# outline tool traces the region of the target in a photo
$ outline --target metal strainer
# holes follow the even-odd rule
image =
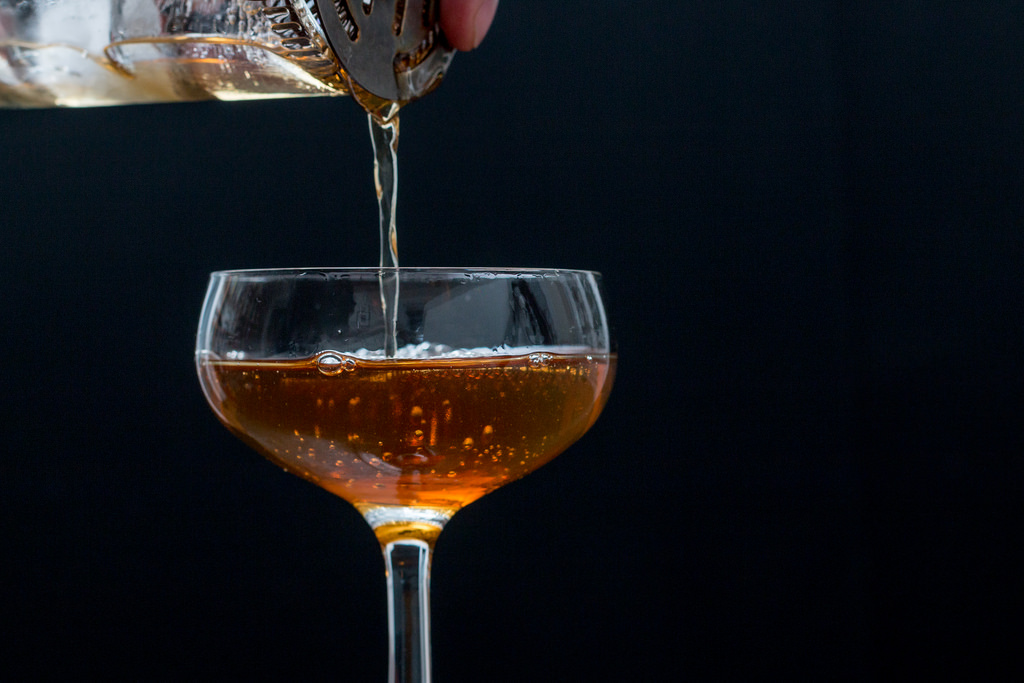
[[[421,97],[439,84],[454,54],[438,26],[438,0],[315,0],[326,38],[351,84],[382,100],[402,103]]]

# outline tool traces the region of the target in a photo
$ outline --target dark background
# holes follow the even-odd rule
[[[1024,2],[553,2],[505,1],[481,50],[457,57],[442,88],[402,115],[399,252],[404,265],[555,266],[603,270],[621,357],[619,379],[603,418],[582,441],[547,467],[459,512],[438,543],[433,576],[435,674],[438,681],[864,679],[1020,671],[1024,465]],[[204,403],[192,367],[194,332],[209,270],[237,267],[375,265],[378,255],[369,142],[363,115],[350,99],[0,112],[0,356],[2,416],[2,614],[9,670],[181,679],[193,674],[381,681],[386,675],[386,630],[383,564],[369,529],[347,504],[261,460],[222,429]]]

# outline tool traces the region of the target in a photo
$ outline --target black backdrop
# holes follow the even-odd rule
[[[1020,666],[1024,412],[1024,2],[867,2],[564,3],[505,1],[483,49],[457,58],[442,89],[409,109],[401,122],[400,254],[405,265],[526,265],[603,270],[621,355],[620,376],[604,417],[581,442],[546,468],[458,513],[438,545],[434,568],[435,673],[439,681],[854,679]],[[182,678],[194,674],[383,681],[386,643],[382,564],[370,530],[346,504],[260,460],[219,426],[201,398],[191,362],[194,331],[208,271],[230,267],[375,264],[378,255],[370,151],[364,118],[351,100],[314,100],[0,113],[0,360],[4,433],[2,465],[3,619],[9,670]]]

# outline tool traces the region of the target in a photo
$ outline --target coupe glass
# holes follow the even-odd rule
[[[429,570],[433,545],[446,522],[463,506],[543,465],[578,439],[595,421],[610,391],[616,362],[596,272],[523,269],[366,269],[257,270],[220,272],[212,274],[198,330],[196,360],[203,391],[217,416],[231,431],[270,460],[353,503],[373,529],[383,549],[387,573],[390,655],[390,682],[430,681]]]

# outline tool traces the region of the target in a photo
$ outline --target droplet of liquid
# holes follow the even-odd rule
[[[322,374],[330,376],[335,376],[348,371],[354,371],[356,367],[356,363],[355,359],[330,352],[322,354],[316,358],[316,364],[317,368]]]

